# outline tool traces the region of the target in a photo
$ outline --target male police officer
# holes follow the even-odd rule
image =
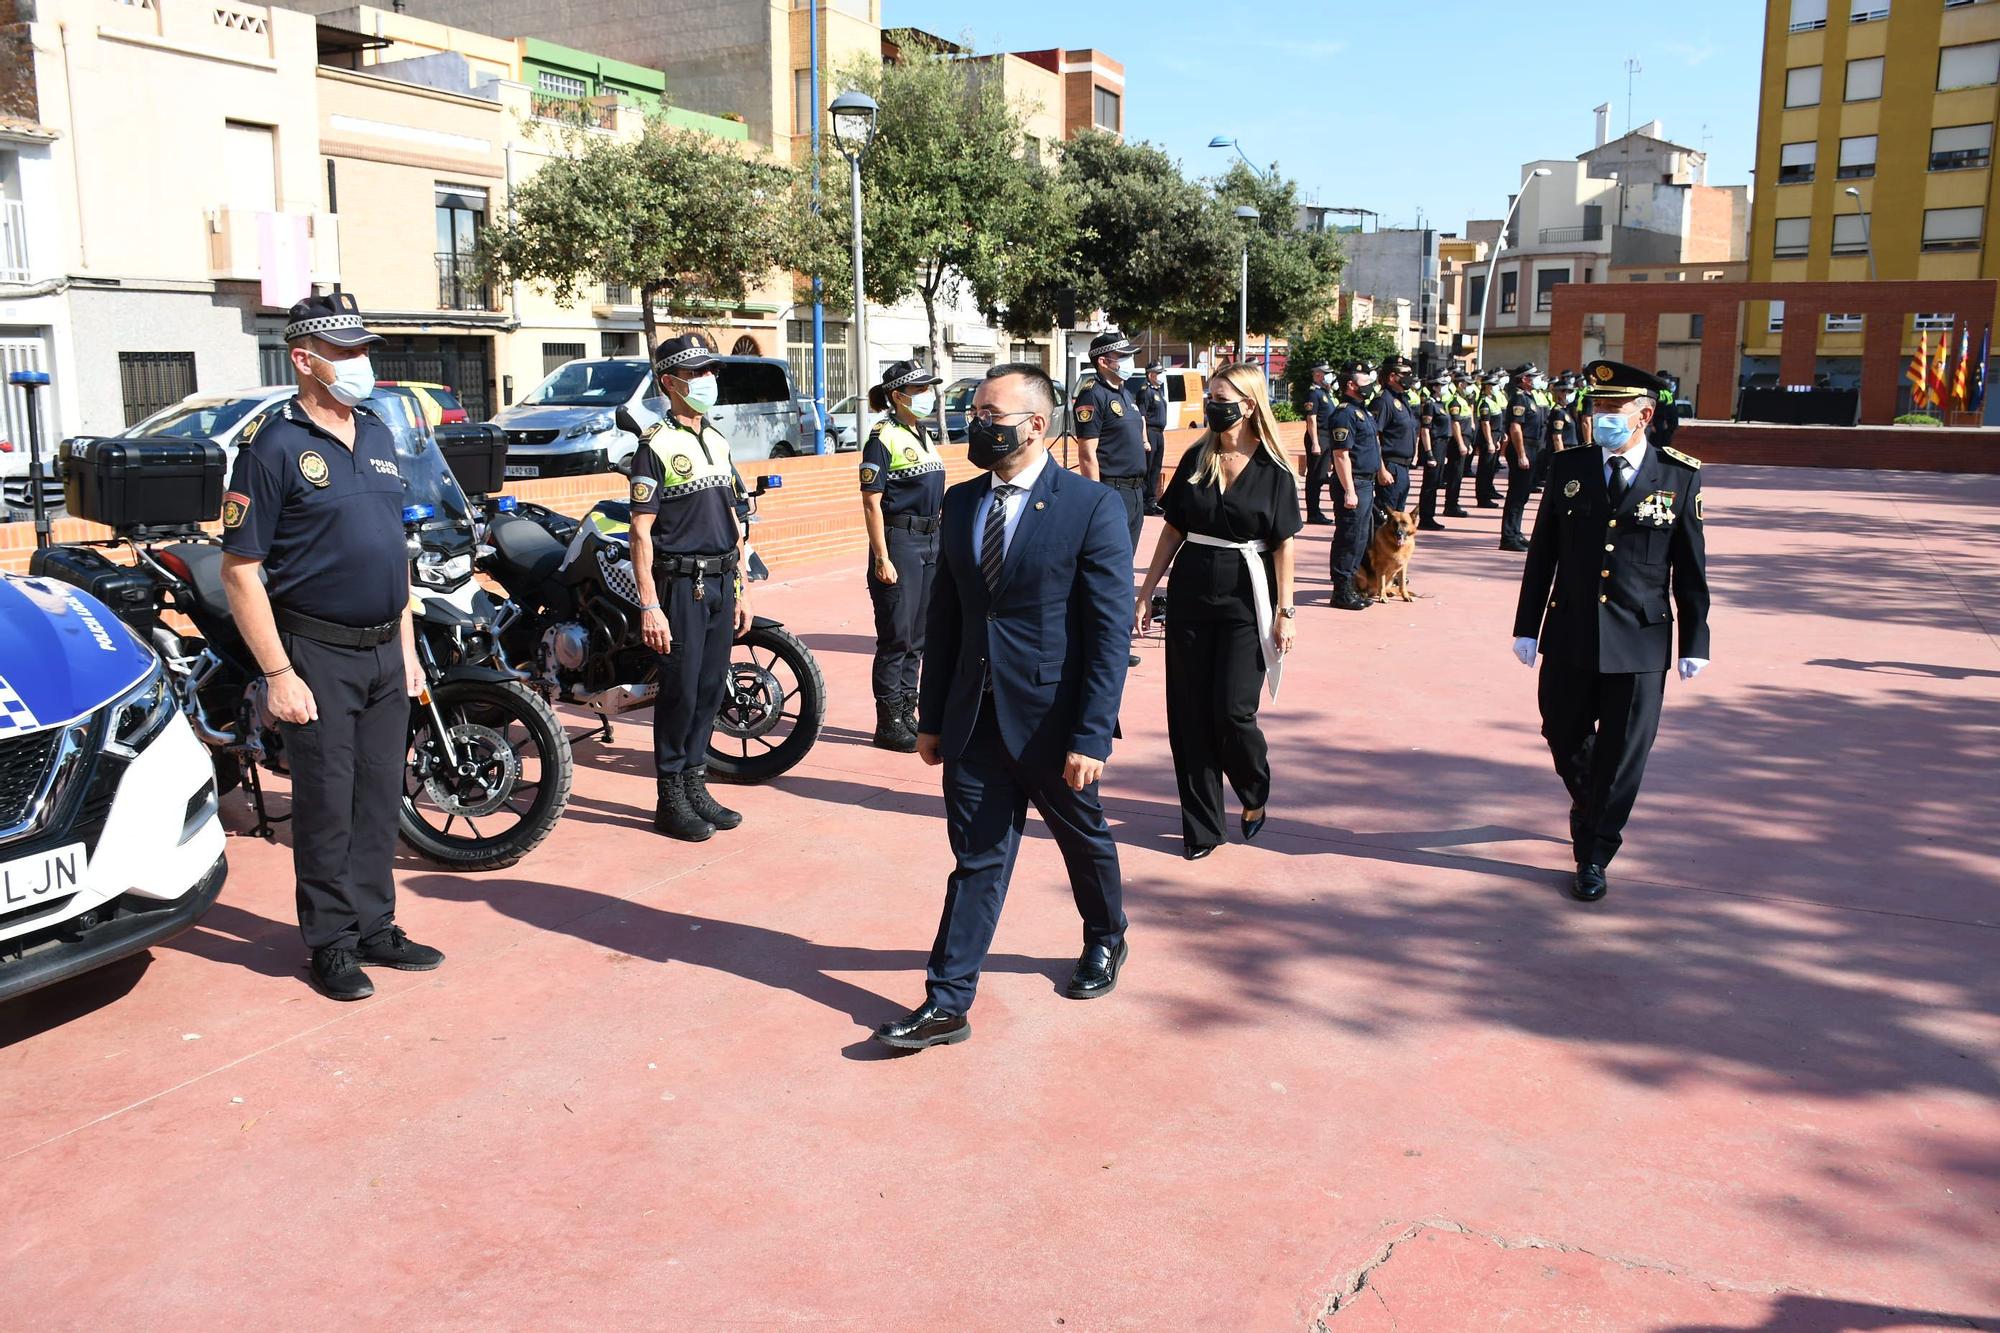
[[[1399,512],[1407,508],[1411,467],[1415,461],[1419,444],[1420,423],[1411,402],[1415,371],[1412,362],[1403,355],[1391,355],[1381,363],[1378,373],[1381,390],[1373,405],[1382,460],[1376,479],[1382,489],[1378,496],[1386,508]]]
[[[267,707],[279,726],[293,783],[293,838],[297,909],[315,986],[333,1000],[358,1000],[374,994],[364,965],[430,971],[444,960],[440,951],[412,942],[395,922],[392,870],[412,697],[421,693],[425,679],[414,649],[403,522],[404,487],[390,430],[361,404],[375,389],[367,347],[383,340],[366,330],[351,294],[311,297],[291,307],[284,334],[298,395],[245,430],[224,507],[223,579],[233,618],[265,681]]]
[[[1420,530],[1442,531],[1445,527],[1436,518],[1438,497],[1457,485],[1463,446],[1454,415],[1456,408],[1449,375],[1441,369],[1430,376],[1429,391],[1419,412],[1422,434],[1424,473],[1420,501]]]
[[[1145,494],[1145,513],[1150,517],[1164,513],[1159,504],[1164,488],[1163,468],[1165,447],[1164,435],[1168,416],[1168,402],[1162,363],[1156,359],[1147,365],[1145,379],[1139,386],[1147,446],[1147,478]]]
[[[1330,451],[1327,446],[1330,430],[1329,419],[1339,400],[1333,386],[1333,371],[1327,363],[1321,361],[1311,368],[1305,408],[1306,488],[1307,523],[1326,526],[1334,521],[1325,514],[1323,503],[1330,467]]]
[[[1125,506],[1131,542],[1136,552],[1143,527],[1148,490],[1147,461],[1142,404],[1134,377],[1136,347],[1114,328],[1093,337],[1088,354],[1097,378],[1077,395],[1074,411],[1075,428],[1079,446],[1077,472],[1118,491]],[[1138,666],[1140,658],[1129,654],[1129,666]]]
[[[1343,399],[1327,419],[1326,444],[1340,495],[1331,550],[1332,606],[1342,610],[1365,610],[1372,603],[1357,590],[1354,582],[1373,530],[1373,502],[1375,482],[1383,463],[1374,414],[1364,405],[1363,396],[1376,379],[1372,368],[1365,360],[1345,363],[1337,382]]]
[[[646,432],[631,466],[631,558],[642,607],[641,639],[660,658],[654,724],[658,800],[655,829],[671,838],[698,842],[741,824],[741,814],[720,805],[708,791],[706,757],[714,722],[727,684],[732,643],[751,623],[750,607],[739,581],[745,533],[736,508],[737,482],[727,441],[704,417],[717,401],[716,355],[705,337],[697,333],[665,339],[654,353],[653,370],[669,399],[670,414]]]
[[[1471,517],[1462,504],[1462,491],[1464,478],[1476,469],[1478,454],[1479,426],[1478,409],[1479,385],[1467,372],[1461,369],[1452,372],[1452,390],[1449,408],[1459,441],[1456,463],[1446,473],[1445,516],[1453,518]]]
[[[1497,473],[1506,442],[1506,425],[1508,400],[1505,388],[1507,376],[1504,370],[1497,368],[1485,374],[1480,399],[1480,456],[1475,487],[1477,505],[1481,508],[1498,508],[1501,504],[1497,483]]]
[[[1688,681],[1707,665],[1710,639],[1699,461],[1646,437],[1657,395],[1666,387],[1659,378],[1620,363],[1598,360],[1585,369],[1592,387],[1597,447],[1567,449],[1555,455],[1526,560],[1514,627],[1516,656],[1527,665],[1544,655],[1538,693],[1545,739],[1572,800],[1570,828],[1577,870],[1570,891],[1580,901],[1596,901],[1606,893],[1605,870],[1622,843],[1622,829],[1632,809],[1660,717],[1665,675],[1674,647],[1669,595],[1680,612],[1678,673]]]
[[[1533,363],[1525,363],[1513,372],[1514,387],[1507,404],[1504,445],[1508,469],[1508,484],[1502,516],[1499,550],[1526,551],[1529,543],[1521,530],[1526,506],[1534,490],[1534,471],[1536,455],[1542,444],[1545,427],[1545,411],[1538,400],[1535,385],[1539,373]]]

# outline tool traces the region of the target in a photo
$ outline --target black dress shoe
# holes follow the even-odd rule
[[[1604,868],[1595,864],[1578,865],[1570,890],[1571,896],[1579,901],[1594,902],[1604,898],[1608,888]]]
[[[1216,849],[1216,844],[1197,846],[1184,846],[1183,857],[1190,862],[1202,859],[1213,853]]]
[[[1129,953],[1129,945],[1122,940],[1115,954],[1101,945],[1092,945],[1085,949],[1064,992],[1068,998],[1081,1000],[1097,998],[1110,993],[1116,986],[1119,972]]]
[[[1241,818],[1241,830],[1243,838],[1246,843],[1254,841],[1262,831],[1268,819],[1268,810],[1254,819],[1246,815]]]
[[[1136,667],[1141,664],[1141,660],[1139,656],[1135,654],[1128,654],[1128,667]]]
[[[1434,520],[1421,520],[1418,526],[1418,531],[1442,531],[1447,530],[1445,525]]]
[[[1333,525],[1334,520],[1324,515],[1318,514],[1308,515],[1306,522],[1310,525],[1321,526],[1328,526]]]
[[[1488,509],[1497,509],[1502,507],[1502,502],[1495,500],[1481,500],[1477,502],[1477,508]]]
[[[1444,516],[1452,518],[1467,518],[1472,517],[1471,512],[1461,507],[1449,507],[1444,512]]]
[[[1531,548],[1526,540],[1513,540],[1503,539],[1499,544],[1498,549],[1511,552],[1526,552]]]
[[[320,993],[334,1000],[351,1001],[368,998],[374,994],[373,982],[362,972],[356,949],[340,946],[325,946],[313,951],[310,969],[311,982]]]
[[[412,971],[435,970],[445,959],[440,950],[413,942],[399,926],[391,925],[361,941],[357,951],[359,964],[363,966],[379,966]]]
[[[874,1030],[873,1036],[876,1041],[896,1049],[917,1050],[932,1046],[962,1042],[970,1036],[969,1018],[962,1014],[952,1014],[927,1001],[918,1008],[902,1017],[883,1024]]]

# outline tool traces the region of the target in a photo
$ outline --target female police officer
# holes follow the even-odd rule
[[[633,459],[630,482],[632,563],[642,605],[642,639],[659,657],[659,690],[655,703],[655,745],[659,800],[654,827],[672,838],[698,842],[741,823],[741,815],[718,804],[707,790],[705,755],[727,682],[731,644],[750,625],[750,605],[737,584],[745,533],[736,510],[736,480],[727,440],[704,419],[717,400],[716,355],[702,334],[668,338],[657,348],[652,367],[670,401],[670,415],[648,430]]]
[[[877,422],[863,449],[859,472],[864,520],[871,552],[867,584],[874,610],[877,639],[871,681],[877,706],[876,747],[907,753],[916,750],[914,716],[930,586],[935,566],[946,469],[924,424],[935,410],[937,377],[919,362],[901,361],[889,366],[881,383],[870,391],[870,410],[894,414]]]

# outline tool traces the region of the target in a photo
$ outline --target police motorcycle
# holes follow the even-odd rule
[[[610,741],[617,716],[651,706],[657,692],[657,661],[641,640],[641,598],[632,568],[629,544],[630,507],[622,501],[600,501],[580,521],[530,502],[490,515],[486,536],[492,552],[480,565],[525,612],[500,636],[505,655],[549,700],[578,704],[599,717],[598,739]],[[750,628],[737,640],[707,759],[711,779],[742,784],[770,781],[797,765],[816,742],[824,723],[826,688],[820,666],[807,646],[775,620],[754,615]],[[639,436],[668,409],[663,401],[649,398],[638,410],[618,409],[618,427]],[[759,477],[753,489],[737,483],[739,518],[752,524],[757,497],[782,484],[781,476]],[[742,576],[751,582],[770,577],[761,559],[750,549]]]
[[[410,748],[398,829],[408,845],[432,860],[462,870],[498,869],[513,864],[545,838],[566,806],[573,773],[567,735],[546,704],[495,657],[495,645],[514,611],[477,588],[472,577],[476,554],[469,506],[434,438],[391,423],[406,488],[405,526],[411,555],[417,650],[429,687],[411,706]],[[114,529],[111,540],[49,547],[36,553],[30,569],[95,593],[158,652],[180,711],[210,752],[219,793],[244,787],[257,817],[251,833],[268,839],[289,815],[272,817],[266,809],[258,768],[283,772],[283,735],[266,709],[266,686],[234,623],[223,587],[221,541],[201,527],[222,512],[222,449],[207,440],[140,438],[68,441],[62,459],[70,511]],[[497,475],[505,445],[478,433]],[[98,548],[126,547],[132,565],[113,563]],[[441,427],[441,431],[485,432],[487,427]]]

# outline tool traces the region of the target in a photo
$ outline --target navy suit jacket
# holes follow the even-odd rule
[[[1069,751],[1105,761],[1110,756],[1127,667],[1133,607],[1131,542],[1124,503],[1113,489],[1068,471],[1052,458],[1026,497],[995,591],[989,592],[980,565],[975,517],[990,478],[983,476],[953,486],[944,498],[939,557],[929,605],[920,695],[918,731],[941,736],[944,758],[962,753],[982,707],[982,685],[990,663],[993,703],[1002,740],[1013,757],[1025,762],[1061,761]]]

